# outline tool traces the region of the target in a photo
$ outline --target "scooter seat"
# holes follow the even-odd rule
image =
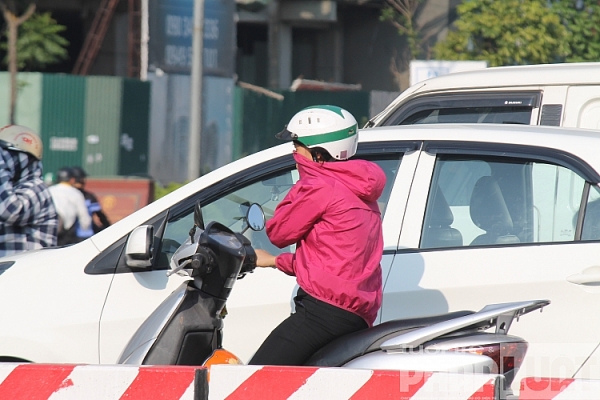
[[[342,366],[353,359],[368,353],[379,350],[382,343],[392,337],[396,335],[444,321],[472,314],[475,313],[472,311],[458,311],[450,313],[428,317],[394,320],[385,322],[370,328],[358,331],[341,337],[334,340],[319,350],[305,362],[305,366],[334,367]]]

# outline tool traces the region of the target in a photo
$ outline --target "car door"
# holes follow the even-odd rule
[[[98,325],[98,345],[99,363],[116,363],[121,352],[137,328],[152,311],[174,290],[187,278],[178,275],[166,276],[166,268],[160,264],[159,249],[158,245],[167,221],[168,214],[166,210],[145,223],[153,226],[155,235],[154,243],[154,265],[147,268],[131,268],[126,265],[124,251],[128,236],[122,237],[90,262],[85,269],[86,275],[111,275],[110,285],[106,294]]]
[[[102,259],[92,263],[99,272],[104,264],[108,267],[118,264],[103,311],[100,326],[100,345],[101,363],[115,362],[127,341],[147,316],[185,278],[175,275],[167,278],[165,274],[172,254],[188,236],[193,223],[193,209],[197,201],[201,203],[204,222],[219,221],[235,231],[243,231],[243,215],[251,203],[257,203],[262,206],[267,219],[271,218],[277,205],[285,196],[298,178],[293,158],[288,155],[238,172],[182,201],[147,223],[154,226],[155,238],[155,248],[154,265],[146,271],[133,273],[125,264],[121,254],[126,238],[112,247]],[[296,280],[274,269],[259,269],[236,283],[227,304],[228,314],[225,320],[224,346],[246,361],[258,347],[275,326],[289,315],[291,296]],[[379,205],[384,212],[406,144],[394,147],[362,143],[359,147],[358,157],[372,160],[383,168],[389,179]],[[271,244],[264,231],[255,232],[248,229],[246,234],[255,247],[264,249],[275,255],[283,251],[294,251],[294,247],[279,249]],[[132,312],[132,307],[123,307],[124,302],[135,302],[138,306]]]
[[[384,289],[382,320],[436,314],[465,309],[478,310],[487,304],[532,299],[549,299],[552,303],[543,312],[525,316],[511,328],[511,333],[524,337],[531,345],[519,376],[572,376],[577,373],[600,342],[600,292],[597,288],[600,259],[600,233],[594,220],[599,178],[598,173],[573,155],[543,148],[484,143],[430,142],[424,144],[410,194],[396,256]],[[587,360],[597,367],[585,369],[596,378],[600,378],[597,360]]]

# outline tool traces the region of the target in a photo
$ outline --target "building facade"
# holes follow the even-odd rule
[[[386,0],[235,0],[204,0],[204,83],[203,132],[209,132],[202,140],[202,159],[211,163],[202,166],[203,172],[232,161],[233,115],[234,87],[241,82],[272,91],[288,90],[296,79],[302,79],[359,86],[363,91],[384,93],[380,99],[392,98],[385,94],[399,92],[407,88],[409,83],[406,41],[390,23],[381,21],[381,9]],[[69,41],[69,59],[47,68],[46,72],[74,73],[83,53],[93,55],[85,75],[131,76],[132,70],[152,83],[149,143],[149,174],[162,183],[184,180],[187,160],[185,148],[189,138],[190,122],[190,75],[194,0],[37,0],[37,11],[50,11],[56,20],[67,27],[65,36]],[[418,24],[429,38],[423,45],[425,58],[428,47],[447,32],[457,0],[413,0],[418,5],[416,16]],[[89,37],[99,32],[103,34],[96,49],[89,45]],[[148,62],[139,62],[144,56]]]

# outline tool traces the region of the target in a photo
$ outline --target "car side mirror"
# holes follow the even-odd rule
[[[126,265],[132,268],[146,268],[152,266],[153,260],[153,232],[154,228],[150,225],[141,225],[143,226],[136,227],[130,234],[126,243],[125,254],[125,259]]]

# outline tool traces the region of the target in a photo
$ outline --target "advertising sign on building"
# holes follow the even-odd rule
[[[154,71],[159,69],[167,73],[175,73],[190,74],[192,62],[192,44],[194,0],[150,0],[149,19],[150,36],[149,45],[149,70]],[[204,0],[204,26],[203,75],[209,76],[232,77],[234,72],[235,28],[234,16],[235,10],[235,2],[230,0]]]
[[[452,73],[478,69],[487,68],[487,61],[435,61],[413,60],[410,63],[410,84],[411,86],[419,82],[435,77]]]

